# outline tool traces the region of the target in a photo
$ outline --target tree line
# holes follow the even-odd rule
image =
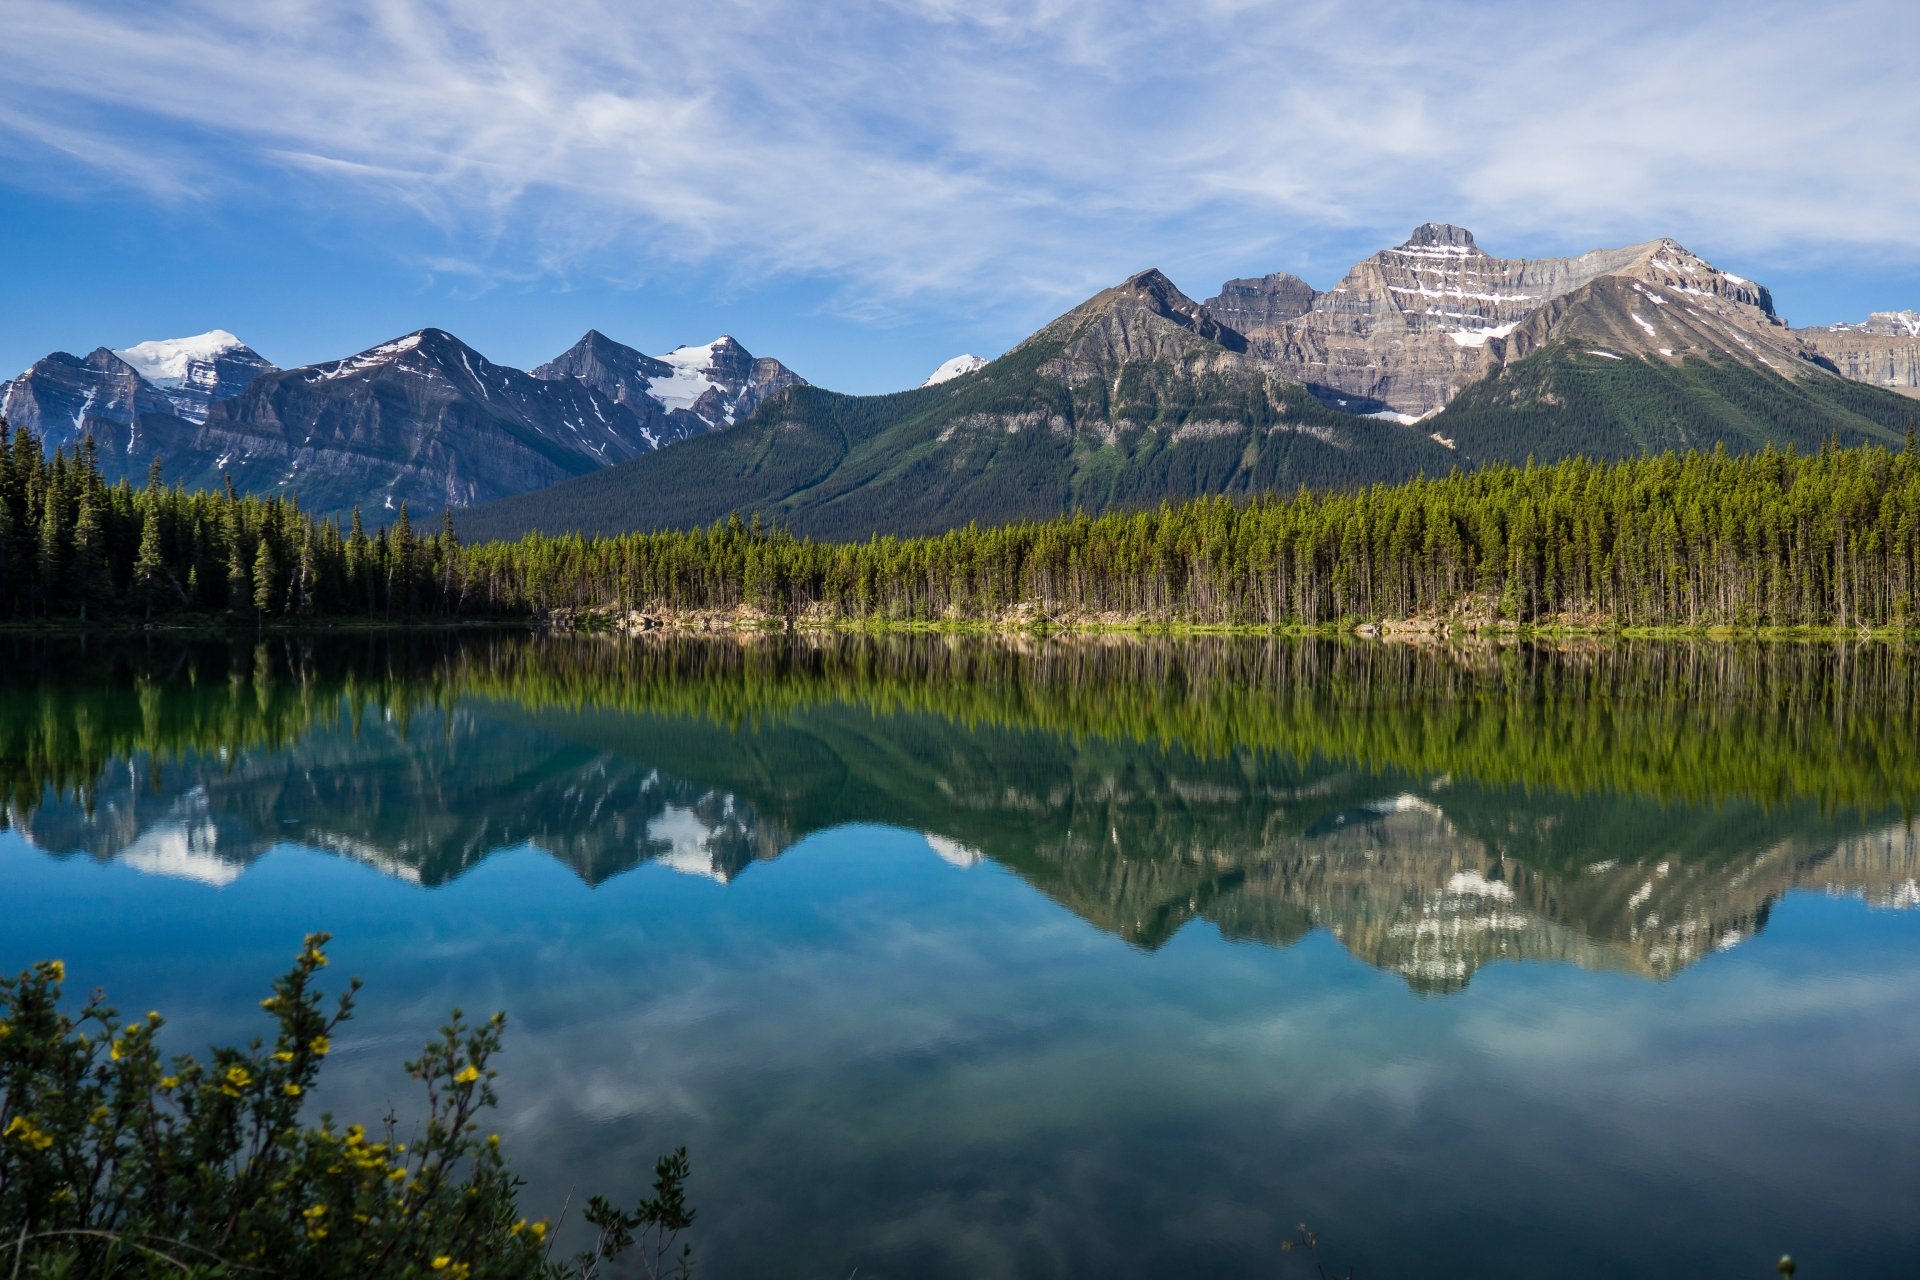
[[[157,462],[144,488],[103,482],[91,442],[49,456],[31,432],[0,430],[0,619],[152,619],[199,615],[235,620],[525,618],[559,608],[711,611],[826,621],[1094,620],[1272,626],[1431,616],[1649,626],[1912,627],[1920,616],[1920,450],[1870,447],[1669,454],[1607,462],[1575,458],[1548,465],[1501,466],[1343,492],[1204,499],[1146,510],[968,527],[933,536],[822,543],[734,516],[700,529],[593,538],[575,535],[462,545],[445,516],[432,534],[416,532],[405,508],[371,534],[356,509],[347,527],[303,513],[296,498],[166,488]]]

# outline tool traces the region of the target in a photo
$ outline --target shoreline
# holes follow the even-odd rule
[[[1325,639],[1421,645],[1558,641],[1681,641],[1715,643],[1920,643],[1920,627],[1861,627],[1830,625],[1624,625],[1602,622],[1515,622],[1478,620],[1437,623],[1428,619],[1350,620],[1317,624],[1209,623],[1153,619],[1016,618],[870,619],[770,615],[753,612],[691,611],[618,612],[593,609],[514,619],[412,620],[322,619],[251,626],[208,619],[167,623],[62,620],[0,623],[0,637],[81,637],[232,640],[246,637],[500,631],[524,631],[536,634],[617,637],[708,635],[844,634],[1009,637],[1088,637]]]

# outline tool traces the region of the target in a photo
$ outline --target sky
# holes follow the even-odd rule
[[[857,393],[905,388],[960,351],[994,356],[1090,294],[1153,265],[1201,300],[1228,278],[1289,270],[1321,288],[1426,220],[1466,225],[1493,254],[1542,257],[1670,235],[1719,266],[1766,283],[1793,324],[1827,323],[1920,304],[1920,69],[1910,0],[1544,4],[1061,0],[704,0],[571,0],[561,7],[479,0],[0,0],[7,68],[0,83],[0,377],[44,355],[228,328],[283,367],[339,357],[428,324],[451,330],[498,362],[525,367],[555,356],[591,327],[651,353],[727,333],[820,384]]]

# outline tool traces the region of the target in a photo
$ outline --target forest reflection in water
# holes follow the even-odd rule
[[[1287,640],[726,635],[617,640],[418,632],[228,643],[12,642],[0,682],[0,796],[6,824],[45,852],[108,859],[147,872],[227,884],[269,850],[289,843],[335,852],[412,883],[443,885],[500,850],[535,845],[593,884],[649,861],[725,881],[816,832],[859,822],[913,830],[949,861],[992,860],[1098,928],[1153,949],[1198,917],[1232,938],[1283,946],[1324,927],[1353,954],[1427,992],[1458,990],[1489,961],[1534,958],[1661,977],[1759,934],[1780,897],[1795,887],[1913,907],[1920,853],[1910,815],[1920,787],[1914,652],[1899,645],[1582,644],[1455,648]]]

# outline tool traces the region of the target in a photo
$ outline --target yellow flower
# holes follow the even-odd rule
[[[433,1259],[431,1265],[433,1270],[444,1270],[448,1268],[454,1260],[449,1255],[439,1255]]]
[[[115,1039],[110,1046],[110,1059],[116,1062],[122,1059],[123,1053],[122,1043],[119,1039]]]
[[[89,1123],[96,1126],[103,1124],[108,1117],[109,1112],[106,1106],[102,1105],[96,1107],[89,1117]]]
[[[387,1176],[387,1181],[397,1182],[404,1181],[407,1175],[406,1168],[394,1168]]]
[[[0,1021],[0,1040],[4,1040],[12,1034],[13,1028],[10,1022]]]
[[[54,981],[63,982],[66,975],[66,969],[63,960],[55,959],[45,963],[44,968]]]
[[[0,1137],[17,1137],[21,1142],[35,1150],[45,1151],[54,1141],[52,1136],[39,1129],[23,1117],[16,1115],[4,1131],[0,1131]]]
[[[266,998],[259,1003],[262,1009],[270,1012],[275,1010],[279,1007],[281,1002],[279,997],[275,996]]]
[[[543,1220],[530,1223],[528,1229],[538,1240],[543,1240],[548,1230],[548,1224]]]
[[[453,1076],[454,1082],[460,1084],[469,1084],[479,1080],[480,1072],[476,1066],[470,1064]]]
[[[526,1219],[520,1218],[510,1229],[510,1234],[516,1235],[527,1229],[528,1224]]]
[[[330,1050],[330,1039],[325,1036],[317,1036],[310,1043],[310,1050],[314,1055],[324,1057]]]
[[[287,1082],[283,1087],[283,1092],[290,1097],[297,1097],[301,1095],[303,1091],[299,1084],[292,1082]]]
[[[312,1222],[324,1217],[327,1211],[326,1206],[316,1204],[303,1211],[303,1217]]]
[[[501,1138],[498,1133],[493,1133],[489,1135],[487,1140],[489,1147],[496,1149],[500,1146]]]
[[[274,1060],[284,1063],[292,1062],[294,1055],[291,1051],[285,1050],[275,1051],[273,1055]]]
[[[159,1082],[159,1087],[163,1090],[171,1090],[177,1087],[179,1083],[178,1077],[172,1076],[165,1076]]]
[[[247,1069],[243,1066],[236,1064],[228,1069],[225,1075],[226,1082],[236,1089],[242,1089],[251,1084],[252,1078]]]

